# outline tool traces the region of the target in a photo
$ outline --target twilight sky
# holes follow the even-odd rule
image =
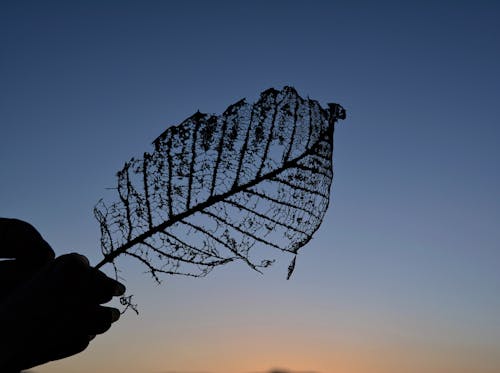
[[[0,215],[27,220],[37,227],[58,255],[74,251],[87,255],[94,264],[100,260],[98,225],[91,212],[100,197],[111,197],[115,173],[129,157],[151,150],[150,144],[167,126],[178,123],[198,110],[216,114],[244,96],[252,102],[263,89],[292,85],[302,94],[322,102],[339,102],[348,110],[348,119],[338,125],[335,135],[335,174],[330,209],[314,239],[300,253],[292,280],[286,281],[287,257],[262,276],[237,263],[217,270],[204,279],[168,278],[158,287],[134,262],[120,261],[127,287],[139,304],[140,316],[128,312],[108,333],[96,339],[84,354],[38,368],[37,373],[188,372],[237,373],[262,372],[274,368],[331,373],[496,373],[500,364],[500,125],[500,7],[496,1],[383,2],[291,1],[3,1],[0,6]]]

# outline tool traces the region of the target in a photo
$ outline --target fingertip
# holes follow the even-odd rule
[[[102,334],[109,330],[114,322],[116,322],[120,317],[120,313],[118,309],[110,307],[100,306],[90,310],[85,315],[82,321],[82,331],[84,331],[87,336]]]
[[[99,303],[106,303],[110,301],[114,296],[119,296],[124,294],[126,289],[124,285],[114,279],[110,278],[103,272],[93,268],[92,274],[92,278],[91,291],[95,300]]]
[[[113,295],[116,296],[122,296],[126,291],[126,287],[121,283],[117,281],[113,280],[114,282],[114,288]]]
[[[111,311],[111,322],[113,323],[119,320],[121,314],[119,310],[114,308],[112,308]]]

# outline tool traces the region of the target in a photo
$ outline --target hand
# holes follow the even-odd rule
[[[123,285],[90,266],[88,261],[84,256],[77,254],[64,255],[54,259],[54,252],[37,231],[29,224],[20,220],[0,218],[0,257],[12,259],[0,261],[0,322],[2,326],[0,337],[0,372],[14,372],[73,355],[84,350],[95,335],[103,333],[109,329],[112,323],[118,319],[120,314],[118,310],[100,305],[126,292]]]

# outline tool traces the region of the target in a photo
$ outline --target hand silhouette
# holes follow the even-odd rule
[[[54,253],[50,246],[30,224],[19,220],[0,218],[0,257],[9,260],[0,260],[0,321],[1,325],[0,342],[0,372],[15,372],[51,361],[67,357],[83,351],[96,334],[105,333],[120,314],[117,309],[101,306],[111,300],[113,296],[120,296],[126,291],[123,285],[90,266],[86,257],[75,253],[54,258]]]

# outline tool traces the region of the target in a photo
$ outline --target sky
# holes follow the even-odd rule
[[[170,125],[176,125],[196,111],[219,113],[244,96],[252,101],[266,88],[293,85],[299,93],[325,103],[336,102],[346,107],[348,118],[336,126],[334,160],[335,173],[329,210],[313,240],[301,250],[292,280],[286,281],[287,257],[261,275],[238,263],[226,266],[201,279],[167,277],[159,287],[136,262],[118,261],[127,287],[139,306],[140,316],[128,311],[109,332],[96,338],[84,353],[37,368],[36,372],[255,373],[277,368],[322,373],[495,373],[500,365],[500,146],[500,106],[500,7],[496,1],[383,2],[335,1],[2,1],[0,5],[0,215],[27,220],[37,228],[58,254],[80,252],[95,264],[101,259],[98,224],[91,211],[99,198],[112,196],[116,173],[130,157],[151,150],[151,142]]]

